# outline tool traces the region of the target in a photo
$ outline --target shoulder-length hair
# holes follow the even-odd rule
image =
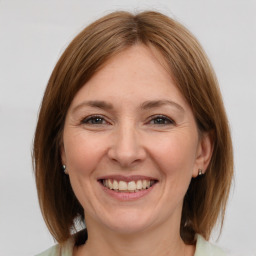
[[[62,55],[56,65],[49,80],[42,102],[34,139],[33,158],[36,183],[41,210],[45,221],[51,233],[58,242],[62,243],[70,237],[76,221],[83,221],[84,217],[83,209],[73,193],[68,176],[63,174],[60,152],[64,123],[67,112],[72,100],[80,88],[113,56],[136,44],[142,44],[149,47],[154,47],[164,58],[171,74],[175,81],[176,85],[191,107],[199,130],[211,134],[214,148],[211,160],[204,176],[199,178],[192,178],[190,185],[184,199],[180,229],[180,234],[185,243],[192,245],[195,241],[195,233],[201,234],[205,239],[209,239],[211,232],[219,217],[222,225],[233,174],[233,155],[231,138],[227,119],[216,77],[208,59],[197,40],[186,28],[176,21],[160,13],[151,11],[143,12],[134,15],[130,13],[120,11],[107,15],[88,26],[74,38]]]

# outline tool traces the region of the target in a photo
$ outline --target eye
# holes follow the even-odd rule
[[[158,125],[168,125],[175,124],[175,122],[171,119],[163,115],[159,115],[151,117],[150,122],[149,120],[149,124]]]
[[[85,118],[80,122],[83,124],[98,125],[104,124],[107,124],[107,122],[104,118],[104,117],[97,115],[92,115],[94,116],[89,116]]]

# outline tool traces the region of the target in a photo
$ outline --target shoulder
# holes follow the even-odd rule
[[[58,245],[53,246],[39,254],[35,255],[38,256],[72,256],[73,249],[74,245],[74,240],[72,239],[70,239],[62,245],[56,244]]]
[[[59,247],[61,246],[57,245],[54,245],[56,246],[53,246],[48,249],[44,251],[39,254],[35,255],[38,256],[57,256],[59,253],[60,249]]]
[[[220,247],[205,240],[202,236],[198,235],[197,234],[197,239],[195,256],[234,256],[241,256],[241,255],[233,253],[225,249],[221,248]],[[242,255],[245,256],[253,256],[251,255]]]
[[[201,235],[197,235],[197,240],[196,247],[195,256],[203,256],[207,255],[212,256],[228,256],[228,254],[221,248],[205,240]]]

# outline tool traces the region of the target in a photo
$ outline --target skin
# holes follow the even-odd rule
[[[211,141],[208,134],[199,134],[192,110],[177,88],[170,74],[163,66],[163,58],[154,50],[142,45],[137,45],[126,50],[109,60],[80,90],[73,99],[66,117],[63,136],[62,161],[67,167],[72,187],[85,212],[85,219],[89,237],[85,245],[75,248],[74,255],[193,255],[195,250],[194,246],[186,246],[180,237],[179,232],[183,199],[191,179],[197,177],[199,169],[205,170],[210,160],[212,149]],[[127,177],[134,175],[141,175],[154,178],[157,182],[145,196],[134,200],[120,200],[109,195],[99,181],[99,176],[120,175]],[[91,118],[91,114],[98,117]]]

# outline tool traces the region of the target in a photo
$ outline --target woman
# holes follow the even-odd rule
[[[40,205],[46,223],[50,231],[59,244],[39,255],[63,255],[67,256],[94,255],[172,255],[178,256],[227,255],[224,251],[207,242],[218,217],[222,225],[233,173],[233,160],[231,139],[226,115],[215,75],[205,54],[196,39],[179,23],[157,12],[143,12],[135,15],[125,12],[114,12],[98,20],[83,30],[69,45],[56,65],[47,86],[40,111],[34,142],[34,162],[36,181]],[[79,224],[86,224],[86,229],[77,232]]]

